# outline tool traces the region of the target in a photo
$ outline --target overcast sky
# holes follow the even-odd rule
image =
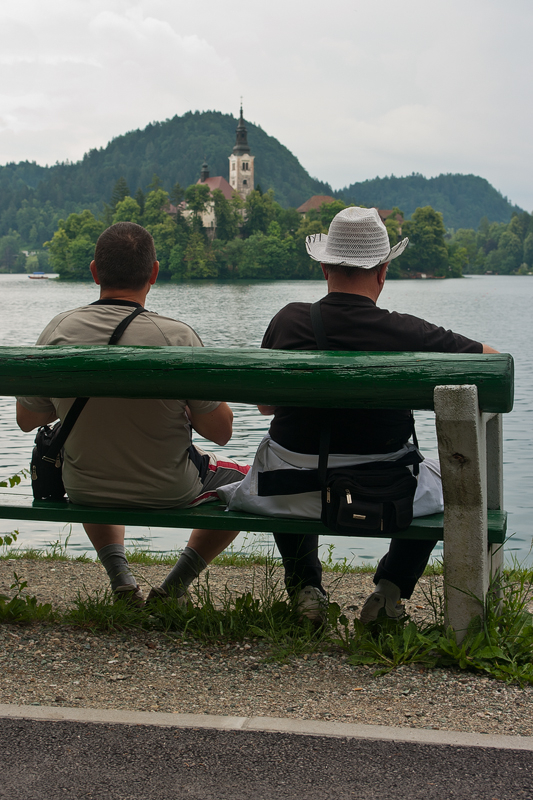
[[[215,110],[236,114],[243,95],[245,118],[259,125],[289,148],[311,174],[336,188],[380,175],[421,173],[429,177],[445,172],[473,173],[486,178],[514,203],[533,211],[532,107],[531,96],[533,3],[529,0],[373,0],[320,0],[247,0],[49,0],[0,0],[0,164],[28,159],[43,164],[80,159],[89,148],[104,146],[112,137],[189,110]]]

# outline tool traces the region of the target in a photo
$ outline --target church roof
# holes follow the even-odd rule
[[[296,210],[301,213],[306,213],[311,210],[319,209],[323,203],[330,203],[335,202],[335,198],[329,196],[319,195],[315,195],[308,200]]]
[[[211,193],[218,188],[227,200],[230,200],[232,196],[236,193],[225,178],[221,176],[208,177],[205,181],[197,180],[197,185],[202,183],[208,185]]]

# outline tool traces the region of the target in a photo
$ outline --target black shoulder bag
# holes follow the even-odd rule
[[[352,467],[328,469],[329,448],[331,435],[331,417],[327,416],[321,427],[318,470],[322,496],[322,507],[321,520],[331,530],[345,535],[356,534],[370,536],[381,536],[408,529],[413,517],[413,500],[417,485],[418,464],[423,460],[417,449],[396,462],[373,462]],[[320,350],[331,350],[324,328],[320,308],[320,300],[311,306],[311,318],[314,334]],[[412,414],[414,443],[418,448]],[[415,475],[408,469],[413,464]]]
[[[65,494],[65,490],[62,478],[63,452],[64,445],[74,425],[86,404],[89,398],[76,398],[68,412],[63,423],[57,422],[52,426],[46,425],[39,428],[36,435],[30,466],[33,497],[37,500],[45,500],[54,501],[61,500]],[[122,320],[111,336],[108,344],[113,345],[118,342],[126,328],[134,318],[146,310],[138,306],[132,313]]]

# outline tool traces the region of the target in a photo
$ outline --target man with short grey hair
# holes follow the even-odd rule
[[[252,469],[241,483],[222,491],[231,509],[280,517],[321,518],[321,494],[316,490],[319,444],[324,415],[332,414],[328,467],[334,468],[400,460],[416,450],[415,444],[408,442],[414,430],[410,410],[368,409],[329,409],[258,406],[262,414],[274,414],[269,433],[259,447]],[[391,249],[386,229],[376,210],[350,207],[335,215],[327,235],[318,234],[307,238],[306,245],[309,255],[321,264],[329,292],[320,302],[320,314],[330,349],[342,351],[498,352],[486,345],[429,323],[416,317],[379,308],[376,304],[384,285],[388,264],[403,253],[409,242],[406,238]],[[387,554],[381,559],[374,577],[375,589],[362,608],[361,619],[366,624],[382,617],[399,618],[405,614],[399,599],[409,598],[428,561],[435,542],[393,539]],[[327,607],[318,552],[318,536],[277,533],[274,537],[284,563],[287,588],[303,615],[316,622],[323,621]],[[294,302],[282,309],[269,324],[262,343],[265,348],[291,350],[318,350],[308,303]],[[413,510],[415,517],[438,512],[443,508],[439,465],[437,460],[425,459],[420,465]]]
[[[111,506],[156,508],[189,507],[217,498],[217,487],[243,479],[249,467],[204,451],[191,443],[191,428],[210,441],[224,446],[232,435],[232,412],[226,403],[188,399],[144,399],[90,398],[76,421],[64,447],[63,480],[69,499],[78,504],[105,508]],[[131,316],[131,320],[120,338],[120,345],[201,347],[202,343],[195,331],[184,323],[146,310],[144,306],[148,292],[157,279],[159,266],[152,237],[147,230],[134,223],[122,222],[110,227],[99,236],[90,270],[94,281],[100,288],[100,298],[92,304],[59,314],[46,327],[36,343],[40,345],[107,344],[114,329]],[[235,538],[237,531],[198,530],[194,530],[178,562],[161,586],[152,588],[148,599],[163,598],[170,594],[185,599],[187,587],[205,566]],[[144,600],[126,559],[124,545],[125,526],[87,523],[84,527],[108,574],[114,596],[135,605],[142,605]],[[60,418],[63,423],[74,398],[20,397],[17,402],[17,422],[22,430],[29,431]]]

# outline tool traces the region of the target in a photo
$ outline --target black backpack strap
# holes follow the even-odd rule
[[[310,312],[313,331],[319,350],[328,350],[332,349],[325,332],[321,311],[321,301],[319,300],[311,305]]]
[[[318,475],[321,486],[325,487],[329,454],[329,449],[331,434],[331,417],[328,415],[322,422],[320,433],[318,469]],[[311,305],[310,312],[313,331],[319,350],[330,350],[331,348],[325,331],[320,307],[321,301],[319,300]]]
[[[129,315],[121,321],[112,334],[109,340],[108,345],[115,345],[119,341],[125,330],[135,317],[147,310],[141,306],[139,306]]]
[[[64,445],[74,425],[88,401],[88,396],[75,399],[65,418],[58,435],[49,449],[47,456],[43,456],[43,460],[49,461],[55,463],[57,457]],[[139,306],[129,315],[120,322],[113,332],[107,344],[112,345],[116,344],[121,337],[127,327],[134,318],[145,311],[144,307]]]
[[[321,486],[324,487],[326,482],[332,423],[330,415],[322,424],[320,434],[319,450],[318,473]],[[319,350],[332,350],[330,343],[325,332],[320,306],[321,306],[321,299],[311,305],[310,312],[313,331]],[[418,452],[418,442],[415,429],[415,424],[413,412],[411,410],[411,424],[413,441]],[[413,466],[413,474],[418,477],[419,471],[419,460],[415,459]]]

